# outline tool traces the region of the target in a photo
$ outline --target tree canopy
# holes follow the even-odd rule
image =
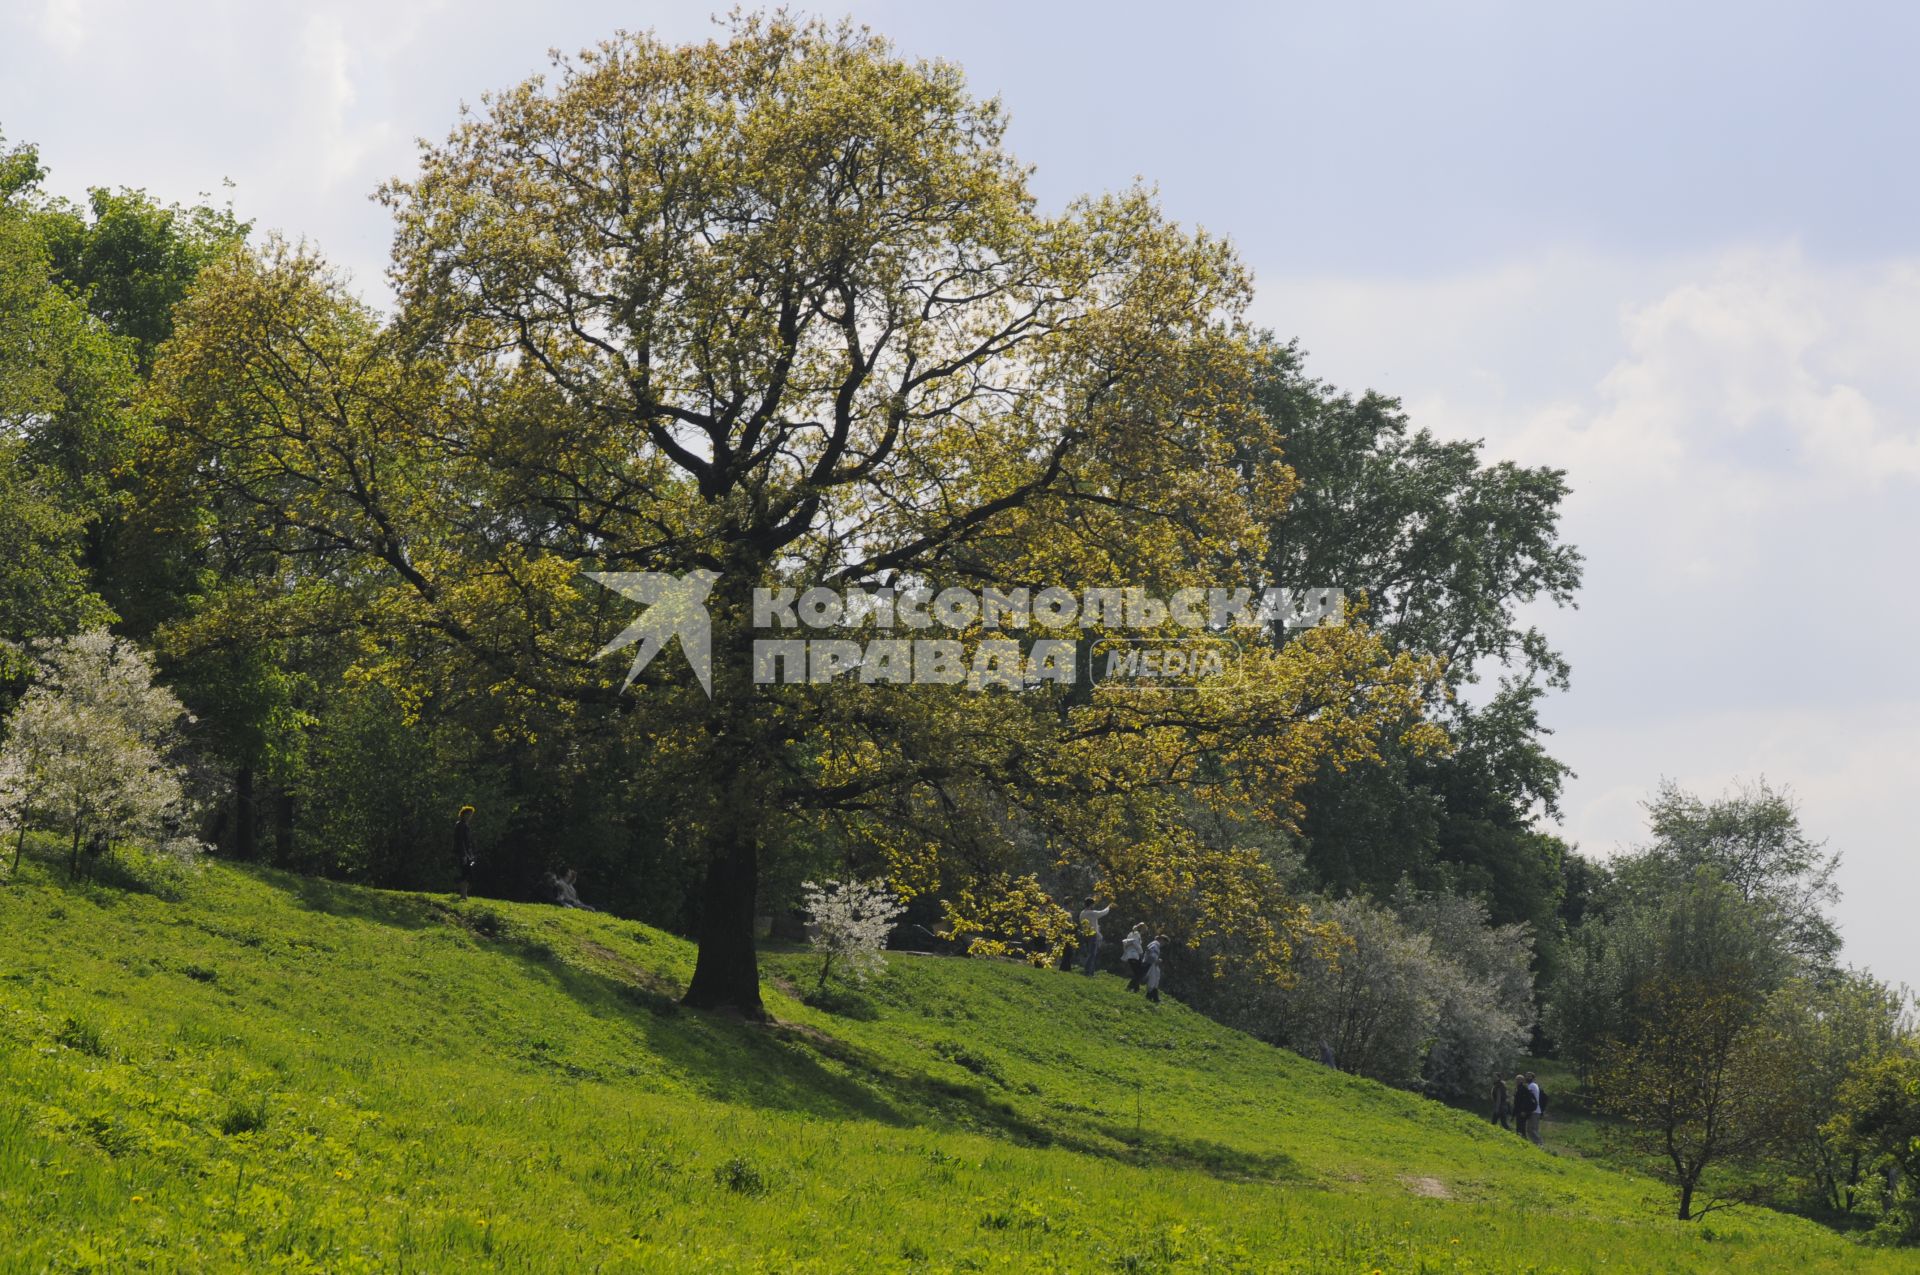
[[[1240,319],[1249,279],[1224,242],[1170,224],[1141,190],[1040,210],[1004,141],[999,107],[971,99],[954,67],[902,60],[880,38],[850,27],[748,16],[724,40],[676,48],[642,35],[613,40],[489,101],[385,194],[396,212],[400,310],[390,323],[350,297],[311,252],[275,244],[209,266],[155,372],[164,429],[152,462],[180,503],[200,507],[205,552],[235,565],[169,639],[183,652],[266,632],[358,631],[342,671],[409,707],[489,701],[496,730],[530,744],[575,729],[677,794],[674,837],[706,878],[695,908],[702,955],[688,999],[758,1011],[751,933],[763,869],[802,847],[854,847],[911,887],[1044,864],[1073,865],[1181,916],[1212,958],[1278,977],[1307,922],[1257,850],[1209,842],[1186,812],[1194,797],[1287,820],[1319,765],[1373,757],[1383,737],[1418,753],[1438,742],[1418,713],[1435,667],[1355,625],[1245,652],[1240,678],[1194,695],[1059,688],[1010,693],[877,685],[755,686],[752,590],[788,582],[847,586],[1117,584],[1161,590],[1241,582],[1294,484],[1255,392],[1256,346]],[[586,571],[712,572],[712,696],[658,661],[624,698],[618,669],[591,653],[629,618]]]

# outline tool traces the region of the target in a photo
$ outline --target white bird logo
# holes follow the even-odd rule
[[[711,619],[705,603],[720,573],[697,568],[680,576],[647,572],[586,572],[599,584],[647,607],[645,612],[596,654],[598,659],[636,643],[640,645],[621,690],[626,691],[671,636],[677,636],[688,661],[701,685],[711,698]]]

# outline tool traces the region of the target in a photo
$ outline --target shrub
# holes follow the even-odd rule
[[[180,726],[191,719],[173,693],[154,684],[153,662],[141,649],[102,630],[34,645],[34,681],[7,724],[7,739],[0,751],[0,827],[18,830],[32,823],[58,830],[69,842],[72,872],[80,874],[81,852],[120,842],[133,842],[156,854],[189,862],[205,847],[187,831],[195,821],[185,786],[185,768],[177,762]]]
[[[218,1120],[219,1131],[226,1136],[255,1132],[265,1128],[268,1121],[268,1109],[264,1097],[233,1102]]]
[[[805,909],[810,919],[809,936],[813,949],[822,956],[818,986],[823,989],[836,964],[860,983],[886,966],[883,950],[890,932],[905,909],[882,882],[849,882],[803,883]]]
[[[734,1193],[756,1197],[765,1194],[767,1187],[763,1174],[753,1163],[742,1157],[734,1156],[716,1168],[714,1176],[717,1183]]]

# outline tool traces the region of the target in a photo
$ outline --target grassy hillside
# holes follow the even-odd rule
[[[138,890],[62,884],[52,866],[30,859],[20,879],[0,889],[0,1271],[178,1269],[622,1271],[1217,1271],[1378,1272],[1920,1271],[1920,1257],[1862,1249],[1805,1221],[1754,1211],[1677,1224],[1655,1185],[1580,1159],[1541,1152],[1464,1114],[1326,1070],[1223,1029],[1172,1003],[1148,1007],[1120,984],[987,962],[904,957],[867,993],[814,1009],[790,994],[807,978],[802,954],[771,954],[773,1027],[679,1011],[672,998],[692,967],[687,943],[629,922],[548,908],[370,891],[214,864],[166,898]]]

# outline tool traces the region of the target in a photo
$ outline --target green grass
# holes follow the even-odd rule
[[[1150,1008],[1111,977],[1091,979],[998,963],[901,956],[872,988],[813,1008],[792,994],[810,980],[804,953],[769,953],[771,1027],[681,1011],[673,999],[692,969],[686,942],[629,922],[551,908],[378,892],[213,863],[167,896],[62,882],[56,868],[30,857],[21,879],[0,888],[0,1270],[679,1271],[1170,1271],[1391,1272],[1920,1271],[1920,1256],[1864,1248],[1800,1219],[1754,1210],[1678,1224],[1659,1186],[1605,1165],[1535,1149],[1467,1114],[1338,1074],[1228,1031],[1173,1003]]]

